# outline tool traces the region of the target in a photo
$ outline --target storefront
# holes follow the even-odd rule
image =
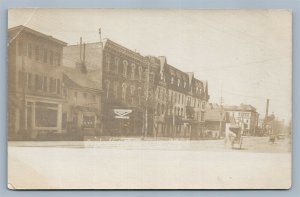
[[[62,126],[61,122],[62,118],[62,103],[57,100],[53,100],[42,98],[28,97],[30,98],[26,98],[26,107],[24,121],[25,119],[25,129],[30,137],[32,139],[36,139],[40,134],[49,133],[61,133],[62,131]]]

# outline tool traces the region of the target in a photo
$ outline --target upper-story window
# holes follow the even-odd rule
[[[127,69],[128,63],[125,59],[123,62],[123,76],[126,77],[127,75]]]
[[[117,57],[115,57],[115,72],[118,73],[119,71],[118,72],[119,68],[119,58]]]
[[[126,98],[127,85],[124,83],[122,85],[122,100],[125,100]]]
[[[119,85],[118,82],[115,82],[114,85],[114,97],[117,98],[118,96],[118,89]]]
[[[46,48],[44,48],[43,53],[43,62],[46,63],[47,63],[48,56],[48,52]]]
[[[35,46],[35,60],[38,61],[39,61],[39,46]]]
[[[43,91],[46,92],[48,91],[48,80],[46,76],[44,76],[43,85]]]
[[[139,66],[138,70],[139,74],[138,72],[139,76],[139,80],[141,81],[142,79],[142,75],[143,69],[142,71],[142,66]]]
[[[177,82],[178,87],[180,87],[180,84],[181,80],[179,78]]]
[[[50,49],[49,56],[50,65],[53,65],[53,51],[51,50]]]
[[[174,82],[174,78],[175,77],[171,76],[171,84],[175,83]]]
[[[185,80],[184,80],[183,84],[184,82],[184,88],[186,88],[186,84],[187,84]]]
[[[31,60],[32,56],[32,46],[29,42],[28,44],[28,56]]]
[[[37,74],[35,74],[35,90],[42,90],[43,84],[43,78]]]
[[[51,93],[55,93],[56,91],[57,85],[56,84],[56,80],[55,79],[51,77],[50,80],[50,85],[49,89]]]
[[[105,85],[106,83],[106,98],[109,98],[110,86],[110,81],[106,81]]]
[[[24,43],[20,42],[18,44],[18,52],[19,56],[22,56],[23,54],[23,44]]]
[[[131,64],[131,78],[134,79],[135,77],[135,71],[136,65],[135,64]]]
[[[106,54],[105,59],[105,71],[109,72],[110,68],[110,55],[108,54]]]

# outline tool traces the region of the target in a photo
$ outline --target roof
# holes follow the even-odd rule
[[[88,79],[87,75],[80,73],[79,70],[73,68],[63,67],[62,68],[64,74],[63,76],[63,80],[64,84],[68,87],[75,88],[86,88],[90,89],[99,90],[100,92],[100,86],[95,82]]]
[[[65,46],[67,45],[67,43],[58,39],[55,38],[49,35],[47,35],[32,29],[22,25],[20,25],[8,29],[8,42],[10,43],[16,38],[23,32],[27,32],[35,35],[52,41],[60,45]]]
[[[104,39],[104,49],[110,48],[112,49],[116,49],[120,52],[128,56],[130,56],[142,62],[146,62],[147,60],[148,59],[144,56],[143,56],[139,53],[131,50],[109,39]]]
[[[224,106],[224,109],[227,111],[256,111],[256,108],[251,105],[240,104],[242,105],[238,106]]]
[[[226,114],[223,110],[221,114],[221,110],[219,109],[207,109],[205,115],[205,120],[208,121],[221,121],[219,120],[225,121],[226,119]]]

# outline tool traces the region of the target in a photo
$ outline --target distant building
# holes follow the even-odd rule
[[[224,110],[221,106],[214,104],[208,104],[206,108],[205,123],[205,135],[208,137],[217,138],[224,137],[225,135],[225,128],[227,120],[226,112]]]
[[[244,135],[253,135],[251,136],[258,135],[258,134],[256,129],[258,124],[258,119],[259,115],[256,111],[256,110],[257,109],[250,105],[241,104],[240,106],[224,106],[224,110],[229,113],[229,115],[234,117],[238,125],[241,126],[243,134]]]
[[[9,83],[8,99],[9,139],[30,139],[35,138],[39,135],[45,133],[62,133],[61,120],[63,99],[62,90],[62,73],[59,71],[62,63],[62,57],[63,47],[67,45],[65,42],[23,26],[19,26],[8,29],[8,85]]]

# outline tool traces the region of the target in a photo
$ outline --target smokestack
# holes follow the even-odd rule
[[[265,120],[267,120],[269,108],[269,99],[267,99],[266,108]]]

